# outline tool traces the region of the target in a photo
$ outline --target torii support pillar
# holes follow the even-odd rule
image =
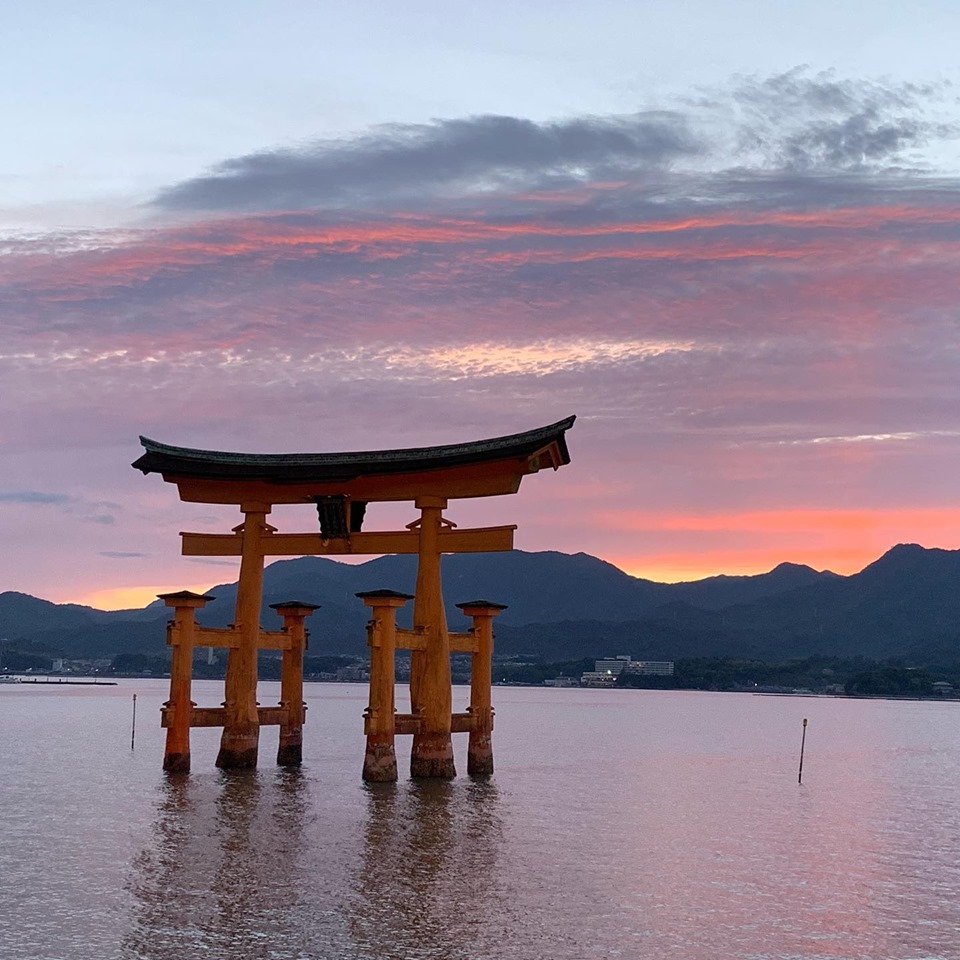
[[[166,703],[168,722],[163,764],[163,769],[170,773],[187,773],[190,768],[190,729],[193,704],[191,694],[192,668],[195,628],[195,610],[203,608],[213,597],[185,591],[158,595],[168,607],[174,608],[174,619],[167,626],[167,642],[172,646],[170,697]]]
[[[303,666],[304,654],[307,644],[307,633],[304,621],[320,606],[298,601],[287,601],[270,605],[283,619],[283,629],[289,638],[289,646],[283,650],[281,668],[281,697],[280,704],[282,711],[277,758],[277,764],[283,766],[299,766],[302,762],[303,727],[306,708],[303,697]]]
[[[395,745],[395,678],[396,612],[413,596],[389,590],[374,590],[356,594],[372,611],[372,617],[368,625],[368,641],[370,652],[369,704],[365,713],[364,726],[367,737],[362,776],[366,782],[395,782],[398,778]]]
[[[494,714],[491,701],[493,636],[493,619],[507,606],[482,599],[456,604],[465,614],[472,618],[476,649],[472,656],[471,675],[471,694],[469,710],[471,717],[468,748],[467,771],[470,776],[490,776],[494,771],[492,744],[492,735]]]

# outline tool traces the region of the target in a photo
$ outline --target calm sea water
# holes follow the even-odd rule
[[[225,774],[213,768],[219,731],[194,731],[192,775],[171,781],[160,772],[162,738],[157,717],[166,682],[126,681],[115,687],[0,687],[0,950],[4,960],[389,958],[550,960],[618,957],[680,960],[876,958],[881,960],[960,959],[960,704],[869,701],[672,692],[496,688],[496,774],[490,781],[364,786],[360,779],[364,686],[309,684],[304,768],[294,773],[273,767],[277,730],[264,730],[258,772]],[[194,698],[203,705],[219,703],[223,686],[201,682]],[[803,785],[796,783],[802,719],[809,717]],[[131,693],[139,694],[136,748],[130,751]],[[276,702],[277,686],[261,684],[261,702]],[[465,771],[465,738],[455,737],[458,766]],[[398,753],[407,758],[410,740],[400,737]],[[468,691],[456,690],[455,706],[464,707]]]

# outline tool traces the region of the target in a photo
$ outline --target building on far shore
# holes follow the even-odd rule
[[[639,660],[637,661],[632,661],[626,672],[635,674],[646,675],[672,676],[674,673],[674,661],[657,661]]]
[[[674,672],[674,661],[633,660],[628,656],[620,655],[613,658],[606,658],[595,661],[595,671],[585,672],[581,678],[581,685],[595,687],[607,687],[616,685],[617,677],[622,673],[656,676],[672,676]]]
[[[615,687],[618,675],[593,671],[583,673],[581,679],[581,686],[586,687]]]

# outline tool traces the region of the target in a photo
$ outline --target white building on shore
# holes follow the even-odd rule
[[[595,661],[595,669],[591,672],[586,672],[582,675],[581,682],[583,686],[603,687],[614,686],[618,676],[622,673],[655,676],[672,676],[674,672],[674,661],[632,660],[630,656],[621,655],[614,658],[606,658]]]

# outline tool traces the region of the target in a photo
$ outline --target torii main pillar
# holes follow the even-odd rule
[[[410,770],[413,777],[452,779],[456,775],[451,738],[452,695],[451,690],[450,643],[442,593],[440,533],[444,523],[442,512],[447,506],[446,499],[435,497],[420,497],[414,503],[421,513],[419,524],[418,569],[414,602],[414,626],[424,637],[425,649],[411,653],[410,693],[412,712],[420,719],[420,731],[414,734]]]
[[[241,504],[244,522],[234,530],[241,535],[241,558],[234,625],[238,645],[229,648],[225,684],[225,721],[216,766],[223,768],[251,768],[257,766],[259,735],[259,718],[256,695],[264,562],[261,539],[270,530],[265,519],[271,507],[265,503]]]

